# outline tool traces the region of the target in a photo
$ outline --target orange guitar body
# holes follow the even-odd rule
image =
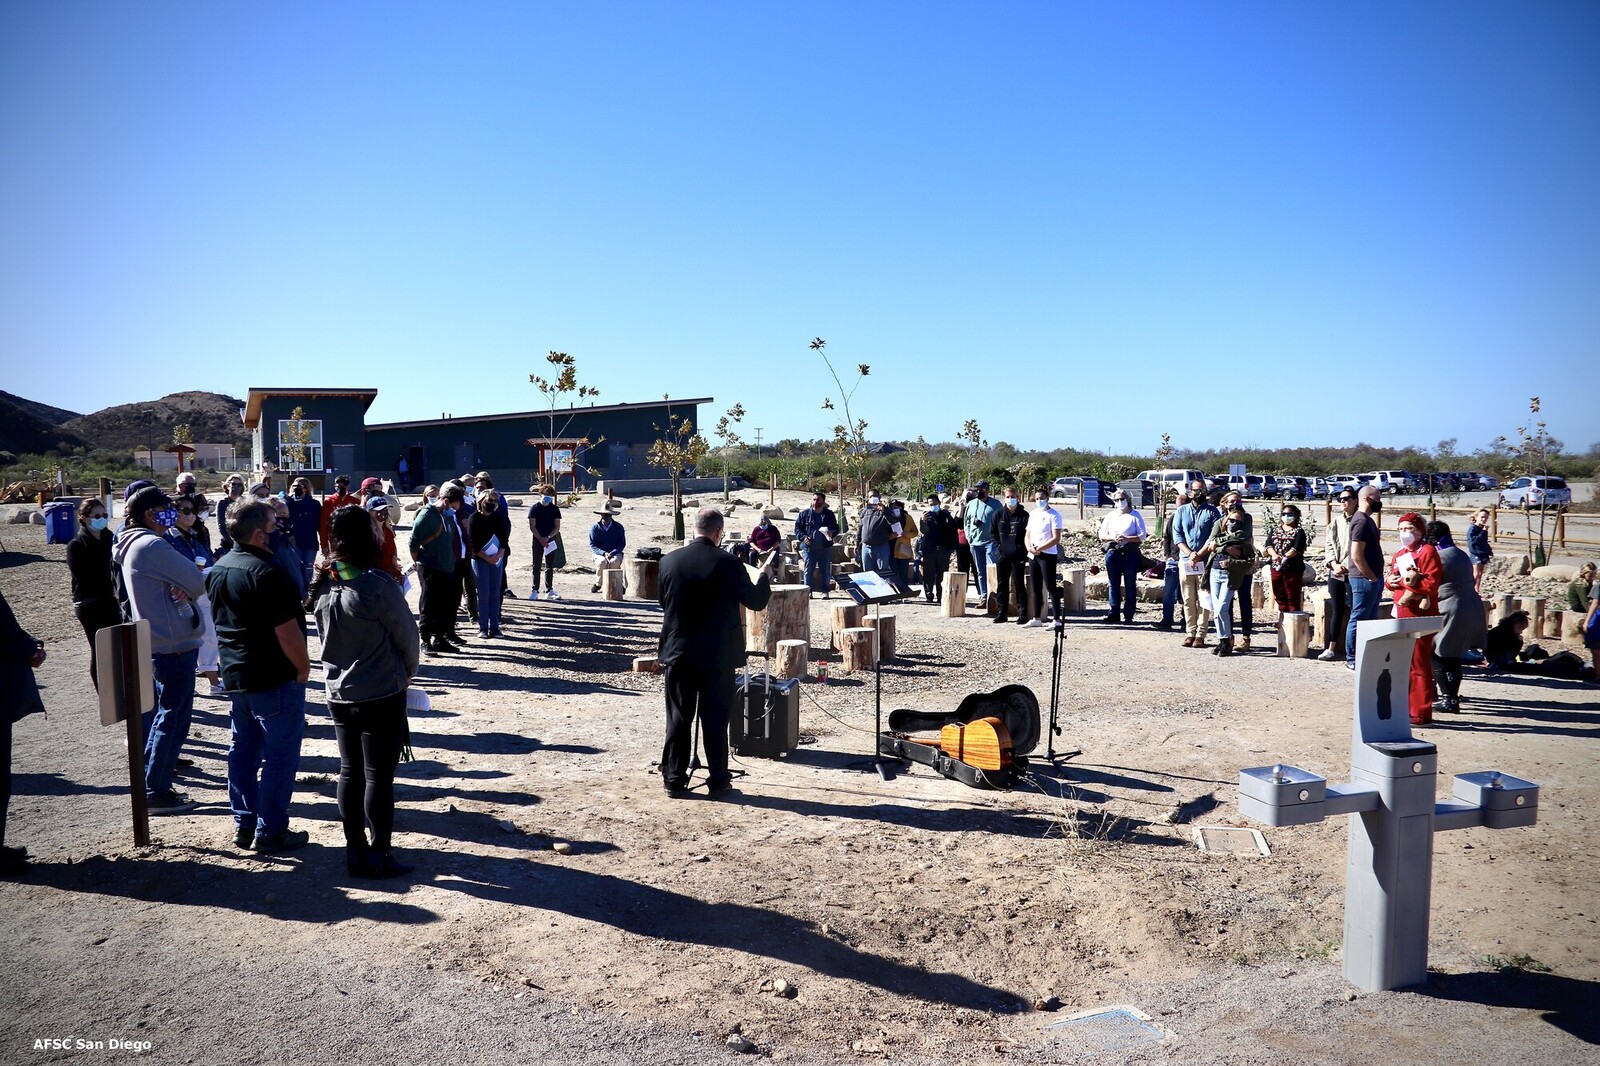
[[[985,717],[963,725],[951,724],[943,726],[936,742],[930,738],[919,742],[938,746],[947,756],[985,771],[995,772],[1010,769],[1013,759],[1013,747],[1010,735],[999,717]]]

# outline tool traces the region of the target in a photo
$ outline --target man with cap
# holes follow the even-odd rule
[[[419,625],[424,650],[430,654],[459,650],[459,640],[454,630],[462,590],[456,565],[464,545],[455,515],[464,504],[464,492],[459,485],[448,483],[438,491],[436,502],[420,509],[412,526],[408,546],[410,556],[416,564],[421,587],[419,606],[420,621]]]
[[[1317,659],[1327,662],[1338,661],[1345,659],[1344,640],[1351,604],[1349,578],[1350,566],[1350,519],[1356,512],[1358,503],[1356,490],[1346,486],[1336,497],[1338,508],[1327,527],[1324,557],[1324,571],[1327,576],[1326,587],[1333,612],[1326,629],[1327,645]]]
[[[374,477],[367,477],[361,482],[356,494],[363,506],[373,495],[383,495],[383,485],[381,479]]]
[[[147,809],[151,815],[178,813],[194,808],[188,796],[172,788],[183,742],[188,738],[192,715],[198,652],[205,633],[194,601],[206,593],[204,578],[190,559],[181,554],[163,534],[177,523],[177,513],[170,498],[152,483],[135,490],[127,501],[125,527],[113,549],[113,564],[127,621],[147,620],[149,624],[156,706],[142,716],[145,741],[145,784]]]
[[[274,560],[269,544],[276,513],[266,502],[249,502],[236,508],[230,518],[230,534],[236,547],[213,566],[205,581],[216,623],[223,679],[231,701],[232,734],[228,755],[228,792],[235,823],[234,844],[261,852],[286,851],[306,844],[309,833],[288,829],[288,814],[305,726],[305,691],[311,665],[303,627],[302,591]]]
[[[334,480],[335,492],[325,497],[322,503],[319,521],[318,540],[322,554],[325,558],[330,556],[330,525],[333,513],[343,506],[357,505],[361,502],[349,490],[349,476],[344,474],[338,474]]]
[[[609,501],[594,513],[601,517],[591,527],[589,534],[589,546],[595,560],[596,581],[591,591],[599,593],[603,571],[614,569],[620,570],[623,553],[626,547],[626,538],[623,526],[615,520]]]
[[[989,594],[987,563],[995,558],[993,549],[1001,507],[989,494],[989,482],[981,479],[974,488],[976,495],[967,503],[963,512],[963,530],[970,548],[975,569],[975,580],[979,603],[986,603]]]

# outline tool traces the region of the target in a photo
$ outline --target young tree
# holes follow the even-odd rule
[[[303,470],[308,460],[312,434],[312,420],[307,420],[302,406],[296,406],[291,413],[290,419],[286,421],[280,440],[280,446],[285,468],[292,470]]]
[[[1497,445],[1511,449],[1511,473],[1517,476],[1540,477],[1548,475],[1551,456],[1561,453],[1562,442],[1549,435],[1545,421],[1537,417],[1541,410],[1540,398],[1535,396],[1530,399],[1529,410],[1534,417],[1532,427],[1517,426],[1517,442],[1512,446],[1505,437],[1498,438]],[[1532,546],[1532,565],[1538,567],[1546,564],[1549,545],[1547,534],[1547,515],[1560,508],[1548,505],[1545,495],[1540,493],[1538,509],[1538,537],[1535,543],[1533,533],[1533,511],[1527,504],[1527,495],[1524,496],[1524,513],[1529,541]]]
[[[723,498],[725,503],[730,499],[729,478],[729,467],[733,451],[737,448],[743,447],[744,442],[734,429],[735,425],[741,421],[745,414],[743,407],[737,403],[718,419],[715,429],[715,434],[719,442],[715,450],[721,463],[723,478]]]
[[[577,450],[601,443],[603,438],[592,440],[586,437],[574,438],[569,436],[571,425],[577,414],[575,402],[599,396],[599,389],[578,383],[575,359],[567,353],[551,350],[545,359],[551,368],[552,378],[530,373],[529,380],[544,397],[548,406],[548,413],[544,418],[545,432],[540,436],[528,439],[526,443],[541,449],[541,467],[545,466],[551,453],[569,448],[573,451],[573,477],[581,467],[577,460]],[[566,411],[559,410],[558,405],[564,397],[570,397]],[[592,475],[594,471],[582,465],[584,471]],[[542,468],[539,474],[549,476]],[[551,483],[555,483],[555,477],[550,477]]]
[[[654,425],[655,430],[662,435],[650,447],[646,457],[652,465],[666,469],[672,482],[672,503],[674,518],[674,538],[681,543],[685,534],[682,506],[681,482],[687,469],[698,464],[707,454],[709,445],[703,436],[695,433],[692,420],[676,416],[669,407],[667,426]]]
[[[835,460],[840,476],[839,497],[844,498],[847,472],[863,473],[869,460],[865,433],[868,423],[853,416],[851,400],[863,381],[870,374],[870,365],[863,363],[857,364],[858,375],[850,389],[845,388],[837,371],[825,351],[826,342],[818,336],[810,344],[810,348],[822,357],[838,388],[845,421],[833,427],[833,439],[828,448],[830,456]],[[836,410],[832,397],[825,397],[821,407],[825,410]],[[866,496],[866,486],[864,476],[861,483],[861,496],[864,504]]]
[[[919,435],[916,441],[908,445],[907,449],[913,466],[916,472],[916,487],[913,499],[920,503],[924,497],[924,481],[931,454],[931,447],[923,436]]]
[[[971,488],[974,482],[974,468],[978,460],[986,456],[988,451],[988,442],[982,438],[981,430],[977,421],[972,418],[965,422],[957,439],[966,445],[965,461],[966,469],[966,488]]]
[[[1168,468],[1174,454],[1170,441],[1170,433],[1162,432],[1161,443],[1154,455],[1154,469],[1163,470]],[[1157,532],[1163,531],[1168,503],[1168,495],[1166,481],[1157,485]],[[1174,486],[1173,493],[1174,501],[1178,490]]]

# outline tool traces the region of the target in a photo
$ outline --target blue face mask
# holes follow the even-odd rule
[[[541,503],[545,505],[553,504],[554,500],[553,497],[546,495],[541,497]]]
[[[1008,508],[1014,508],[1018,505],[1018,500],[1014,498],[1007,498],[1004,505]]]
[[[104,517],[99,518],[94,518],[90,519],[89,524],[90,529],[96,532],[104,531],[108,527],[109,519]]]
[[[1048,500],[1039,500],[1035,502],[1038,509],[1043,510],[1047,509],[1048,505]]]
[[[170,507],[157,512],[155,516],[158,525],[165,529],[173,528],[176,524],[178,515],[176,509]]]
[[[936,513],[942,511],[942,505],[937,503],[930,506],[930,511]]]

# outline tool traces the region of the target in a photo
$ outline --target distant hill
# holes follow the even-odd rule
[[[61,423],[78,417],[72,412],[59,409],[0,391],[0,451],[15,453],[41,453],[65,445],[67,450],[87,446],[87,442],[80,436],[64,427]]]
[[[157,450],[171,442],[173,427],[187,422],[197,443],[231,443],[248,454],[251,439],[238,414],[245,405],[244,401],[227,395],[208,392],[182,392],[166,396],[158,400],[120,405],[70,419],[60,427],[85,439],[94,447],[120,451],[130,451],[147,447],[152,439]]]

